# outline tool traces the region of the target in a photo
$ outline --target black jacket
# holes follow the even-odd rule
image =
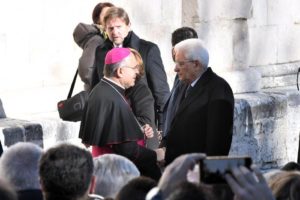
[[[166,137],[166,152],[165,159],[167,164],[171,163],[175,158],[183,154],[197,152],[205,153],[209,156],[224,155],[228,155],[230,149],[232,138],[234,103],[234,98],[231,88],[227,82],[212,71],[209,67],[206,72],[201,77],[196,84],[190,91],[187,97],[181,102],[175,115],[171,123],[170,129]]]

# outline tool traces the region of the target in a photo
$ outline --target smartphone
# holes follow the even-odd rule
[[[252,161],[251,157],[238,157],[216,156],[209,156],[211,157],[206,157],[206,159],[200,160],[199,165],[200,182],[208,184],[226,184],[226,179],[225,181],[224,175],[227,173],[231,173],[231,169],[235,167],[242,166],[244,166],[249,169],[252,163]]]

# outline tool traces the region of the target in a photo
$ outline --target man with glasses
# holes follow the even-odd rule
[[[220,155],[228,155],[230,148],[232,138],[234,99],[230,85],[222,78],[215,74],[209,66],[208,68],[209,55],[207,50],[200,39],[187,39],[177,44],[174,48],[176,66],[175,67],[179,80],[185,82],[188,86],[186,90],[182,95],[182,100],[172,121],[166,137],[166,149],[165,160],[167,165],[177,157],[183,154],[197,152],[205,153],[209,156]]]
[[[131,24],[128,15],[124,9],[116,7],[112,7],[108,9],[104,18],[104,24],[108,39],[96,49],[96,57],[95,64],[97,71],[93,75],[93,85],[97,84],[103,75],[104,58],[106,54],[110,49],[120,47],[126,47],[135,49],[141,54],[145,69],[145,76],[141,77],[141,81],[137,82],[135,86],[126,91],[126,95],[130,101],[133,111],[141,123],[149,123],[154,129],[156,124],[158,125],[158,129],[161,130],[162,126],[162,115],[163,107],[169,95],[169,87],[167,82],[167,78],[160,54],[160,51],[157,45],[151,42],[139,38],[131,29]],[[142,85],[146,85],[150,89],[151,93],[146,93],[144,89],[142,89]],[[156,146],[158,146],[158,140]]]
[[[171,93],[166,103],[163,112],[164,110],[164,119],[162,136],[163,138],[161,145],[161,146],[165,146],[165,142],[164,138],[167,134],[169,130],[171,122],[176,112],[181,100],[180,97],[182,96],[181,94],[185,89],[187,84],[178,80],[178,75],[176,75]],[[183,27],[176,29],[172,34],[171,42],[172,46],[172,55],[173,61],[175,61],[174,46],[178,43],[184,40],[192,38],[198,38],[197,32],[192,28],[188,27]]]
[[[142,175],[158,180],[161,174],[156,162],[157,158],[156,152],[143,146],[143,142],[144,138],[149,138],[153,137],[153,130],[149,124],[140,125],[133,113],[125,97],[125,90],[133,86],[143,70],[142,64],[142,60],[139,53],[135,50],[127,48],[114,48],[106,54],[104,70],[104,76],[91,92],[87,102],[81,124],[79,137],[82,139],[82,143],[86,144],[87,146],[92,145],[92,153],[94,157],[107,153],[115,153],[126,157],[136,164]]]

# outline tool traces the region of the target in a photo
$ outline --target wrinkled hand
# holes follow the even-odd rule
[[[169,195],[173,188],[175,186],[179,183],[183,181],[187,180],[187,175],[188,171],[193,169],[196,163],[197,164],[200,159],[204,159],[206,156],[205,154],[197,153],[190,153],[192,154],[188,154],[182,155],[175,159],[171,164],[167,166],[158,184],[158,186],[162,192],[163,196],[166,197]]]
[[[144,133],[147,138],[152,138],[154,135],[153,129],[152,128],[149,124],[145,124],[142,128]]]
[[[253,166],[252,168],[255,174],[255,175],[246,168],[242,166],[241,167],[232,169],[232,175],[230,174],[226,174],[225,177],[228,183],[235,195],[235,200],[252,200],[256,199],[263,200],[275,200],[271,190],[268,186],[262,174],[259,170],[259,169]]]

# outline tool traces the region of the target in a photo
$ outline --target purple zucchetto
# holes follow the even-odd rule
[[[131,52],[129,48],[114,48],[109,51],[108,52],[106,55],[105,60],[105,64],[113,64],[117,63],[121,61],[125,58],[130,55],[130,51]]]

